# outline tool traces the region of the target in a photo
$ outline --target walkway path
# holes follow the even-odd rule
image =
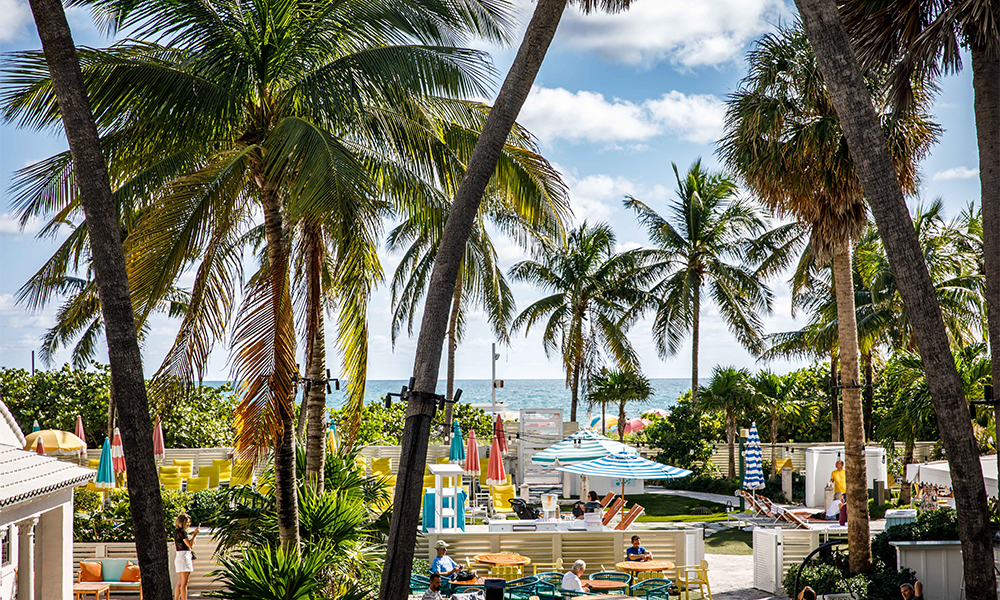
[[[709,564],[709,580],[714,600],[788,600],[786,596],[774,595],[760,590],[753,587],[753,555],[720,555],[706,554],[705,557]]]

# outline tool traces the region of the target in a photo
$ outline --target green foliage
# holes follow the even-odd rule
[[[228,496],[225,489],[221,488],[202,490],[189,495],[190,496],[186,511],[191,518],[193,525],[198,526],[204,523],[209,523],[213,521],[218,513],[228,500]]]
[[[897,568],[895,548],[889,543],[893,541],[936,541],[959,540],[957,517],[955,511],[947,509],[923,512],[918,517],[916,522],[893,526],[887,529],[873,539],[872,546],[873,564],[883,565],[886,570],[893,570]]]
[[[388,410],[382,401],[368,403],[364,407],[356,440],[356,445],[400,445],[405,419],[405,404],[399,401],[393,402]],[[493,419],[481,409],[475,408],[468,404],[458,403],[454,406],[453,418],[460,426],[466,437],[470,428],[474,428],[478,439],[487,441],[492,438],[493,426]],[[444,441],[444,411],[437,411],[433,419],[431,429],[432,441]],[[337,423],[338,431],[344,431],[343,427],[348,421],[347,409],[331,410],[331,420]]]
[[[723,438],[724,422],[721,415],[699,412],[694,407],[690,389],[680,397],[668,416],[654,419],[643,431],[646,441],[652,446],[661,450],[655,459],[663,463],[695,470],[694,462],[707,463],[710,459],[713,447],[711,441]]]
[[[110,369],[107,365],[95,364],[88,369],[73,369],[65,364],[61,369],[49,371],[36,371],[33,375],[24,369],[0,368],[0,395],[23,431],[30,431],[33,421],[37,419],[43,429],[74,431],[77,414],[82,416],[88,444],[91,448],[99,447],[107,434],[108,404],[110,385]],[[231,385],[227,384],[221,387],[196,386],[189,388],[173,401],[153,410],[161,415],[166,447],[175,448],[231,446],[234,440],[233,415],[236,405]]]
[[[241,557],[221,558],[222,568],[214,573],[223,588],[209,593],[209,596],[226,600],[306,600],[321,597],[327,582],[323,576],[331,557],[328,551],[301,552],[285,550],[282,546],[265,546],[245,549]]]
[[[88,542],[123,542],[134,541],[134,532],[131,517],[129,497],[126,488],[115,488],[109,492],[106,503],[102,494],[78,488],[74,492],[74,540]],[[211,489],[190,493],[177,490],[160,490],[164,508],[164,528],[168,535],[174,530],[174,521],[179,513],[188,513],[192,518],[192,523],[196,525],[211,522],[213,516],[220,512],[220,508],[226,500],[225,489]]]

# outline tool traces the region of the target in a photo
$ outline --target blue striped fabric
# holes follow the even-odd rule
[[[578,464],[561,467],[557,467],[557,470],[591,476],[632,479],[663,479],[683,477],[690,475],[691,471],[663,464],[645,459],[634,453],[619,452],[602,458]]]
[[[759,436],[755,423],[753,423],[749,433],[745,448],[745,469],[744,478],[742,484],[742,488],[752,490],[765,488],[765,484],[762,466],[762,454]]]
[[[601,435],[592,429],[582,429],[532,456],[531,461],[537,465],[548,466],[561,465],[576,464],[593,460],[618,452],[636,453],[636,449]]]

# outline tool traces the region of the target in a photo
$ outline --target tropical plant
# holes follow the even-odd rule
[[[570,421],[576,421],[580,388],[585,387],[590,375],[602,366],[604,354],[610,354],[619,368],[636,368],[639,362],[627,334],[630,308],[645,297],[642,291],[644,281],[639,270],[643,254],[635,251],[619,253],[615,251],[616,237],[608,224],[590,226],[586,222],[569,233],[566,246],[546,253],[541,262],[526,260],[515,264],[509,271],[513,280],[530,283],[549,294],[526,308],[513,321],[512,330],[530,332],[535,325],[544,322],[543,343],[546,354],[560,352],[566,377],[566,385],[572,392]]]
[[[699,386],[698,374],[702,289],[706,289],[733,335],[754,354],[759,354],[764,346],[759,333],[763,328],[760,315],[771,311],[772,293],[763,280],[772,273],[784,267],[796,244],[797,230],[791,225],[769,231],[758,209],[750,203],[736,198],[737,189],[735,181],[727,175],[703,169],[699,158],[682,178],[675,163],[673,168],[677,183],[676,198],[666,219],[644,203],[630,196],[625,200],[625,206],[634,210],[654,246],[647,269],[655,281],[649,294],[656,299],[653,323],[653,338],[662,359],[675,354],[690,331],[692,342],[692,389],[697,402]]]
[[[604,424],[605,408],[608,403],[617,404],[619,409],[617,429],[619,437],[619,441],[624,442],[626,420],[626,404],[633,402],[644,402],[654,393],[648,378],[632,368],[619,368],[610,370],[606,369],[599,373],[591,376],[587,396],[588,402],[592,405],[600,404],[602,408],[602,435],[605,428]]]
[[[813,419],[817,411],[814,401],[804,401],[799,398],[797,393],[799,374],[794,372],[781,376],[767,370],[763,370],[750,380],[754,396],[753,404],[769,419],[767,429],[771,444],[771,454],[772,476],[776,476],[777,444],[780,425],[786,421],[799,421]]]
[[[700,389],[698,404],[704,410],[722,413],[725,417],[725,432],[729,455],[727,477],[734,481],[737,477],[735,444],[737,435],[737,418],[752,411],[754,399],[753,390],[750,385],[750,375],[746,369],[718,366],[713,369],[713,373],[708,386]]]
[[[820,264],[831,261],[836,301],[838,339],[848,500],[853,524],[849,532],[851,569],[866,572],[870,561],[864,457],[864,427],[851,245],[862,233],[865,221],[864,193],[851,153],[847,152],[838,118],[842,113],[833,109],[816,56],[801,26],[765,35],[748,55],[749,72],[728,102],[725,133],[718,152],[759,198],[779,214],[790,216],[811,227],[810,246]],[[888,140],[899,185],[912,194],[916,189],[917,165],[940,130],[922,111],[928,100],[925,91],[914,109],[896,117],[886,98],[884,75],[874,71],[864,84],[880,114],[880,130]]]
[[[984,483],[975,465],[979,460],[972,425],[963,416],[967,408],[930,277],[923,262],[899,182],[890,175],[901,172],[895,166],[884,134],[839,12],[834,0],[797,0],[796,4],[824,77],[824,83],[858,167],[857,171],[878,226],[912,322],[939,421],[948,423],[941,433],[953,473],[960,474],[953,478],[963,552],[967,595],[987,597],[996,591],[996,579],[991,568],[993,557],[989,537],[989,513]],[[852,551],[852,568],[866,566],[853,564],[856,553]],[[995,137],[986,139],[991,145]]]
[[[214,573],[222,587],[210,593],[212,597],[228,600],[310,600],[321,597],[327,585],[323,574],[330,560],[330,553],[327,549],[300,554],[295,549],[282,546],[277,547],[265,545],[246,549],[240,557],[221,557],[220,562],[222,568]]]

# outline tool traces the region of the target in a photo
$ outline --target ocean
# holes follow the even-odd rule
[[[563,408],[565,419],[569,419],[571,399],[571,393],[562,379],[505,379],[503,388],[497,389],[497,400],[505,404],[506,410],[515,411],[524,408]],[[641,412],[654,408],[668,408],[676,403],[679,396],[690,388],[690,379],[682,378],[650,379],[654,394],[647,402],[627,405],[627,417],[637,417]],[[470,404],[489,404],[491,399],[490,380],[466,380],[456,380],[456,388],[464,390],[460,402]],[[389,392],[398,393],[407,380],[368,380],[366,388],[366,403],[377,402]],[[331,408],[341,408],[344,401],[344,390],[334,390],[328,396],[327,405]],[[582,396],[578,412],[585,416],[588,411]],[[223,381],[206,381],[205,385],[222,385]],[[445,383],[442,379],[438,385],[438,392],[443,393]],[[609,408],[609,413],[616,414],[617,409]]]

